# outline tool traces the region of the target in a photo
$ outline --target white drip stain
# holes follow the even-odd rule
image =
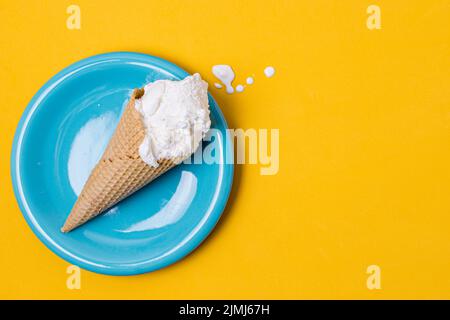
[[[227,65],[214,65],[212,68],[212,73],[224,84],[226,88],[226,92],[231,95],[234,91],[234,87],[233,89],[232,83],[235,77],[235,75],[231,66]]]
[[[254,73],[252,76],[248,76],[245,81],[245,84],[239,84],[234,88],[231,83],[235,80],[235,74],[231,66],[227,65],[214,65],[212,68],[212,72],[223,84],[216,82],[215,81],[214,85],[218,90],[225,86],[227,94],[231,94],[235,92],[242,93],[245,89],[247,85],[253,85],[255,80],[254,79]],[[270,78],[274,76],[276,72],[274,66],[268,66],[264,69],[264,73],[267,78]]]
[[[270,78],[274,76],[275,72],[275,71],[274,67],[270,66],[269,66],[264,69],[264,73],[266,76],[266,77]]]

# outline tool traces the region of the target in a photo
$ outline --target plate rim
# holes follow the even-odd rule
[[[117,51],[94,55],[75,62],[64,68],[45,82],[33,96],[24,110],[16,127],[12,146],[10,162],[10,171],[14,194],[20,210],[28,225],[41,242],[55,254],[64,260],[86,270],[101,274],[122,276],[143,274],[164,268],[182,259],[195,250],[213,231],[226,207],[232,188],[234,173],[234,163],[224,163],[223,183],[219,190],[219,195],[208,219],[192,237],[188,239],[186,243],[172,253],[164,257],[160,261],[148,260],[138,266],[126,265],[104,265],[90,264],[73,254],[66,251],[51,239],[34,219],[31,209],[27,208],[25,196],[19,189],[21,173],[17,162],[20,158],[21,150],[21,141],[27,129],[29,118],[39,106],[41,96],[49,92],[66,78],[82,68],[87,68],[93,64],[124,60],[140,61],[155,66],[163,71],[181,77],[189,75],[185,70],[171,62],[159,57],[143,53],[127,51]],[[229,134],[224,137],[224,151],[234,158],[234,148]],[[209,91],[208,96],[214,103],[221,122],[224,124],[224,130],[229,129],[228,125],[222,111]]]

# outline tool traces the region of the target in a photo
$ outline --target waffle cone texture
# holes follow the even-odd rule
[[[144,89],[135,89],[121,117],[118,125],[103,155],[91,173],[61,231],[68,232],[74,229],[108,209],[144,186],[177,164],[177,159],[165,159],[158,161],[159,166],[155,168],[145,163],[139,155],[139,147],[145,136],[145,128],[140,114],[135,108],[135,100],[141,98],[144,93]]]

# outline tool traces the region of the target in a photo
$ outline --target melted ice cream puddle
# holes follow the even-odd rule
[[[178,222],[183,216],[185,214],[196,194],[197,188],[197,179],[194,174],[188,171],[182,171],[181,178],[175,192],[171,198],[163,208],[152,216],[144,220],[134,224],[128,228],[120,231],[126,233],[139,231],[143,231],[161,228]]]
[[[226,92],[231,95],[234,91],[234,88],[232,87],[232,83],[235,77],[235,75],[231,66],[227,65],[216,65],[212,67],[212,73],[224,84],[226,88]]]
[[[114,131],[115,125],[117,122],[117,116],[112,112],[108,112],[98,117],[90,120],[79,130],[71,146],[69,155],[68,166],[68,170],[69,182],[74,192],[78,197],[92,170],[100,159],[102,155],[103,151],[106,147]]]

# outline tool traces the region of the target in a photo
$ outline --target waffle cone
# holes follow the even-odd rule
[[[135,108],[135,99],[139,99],[144,93],[143,89],[135,89],[125,109],[117,127],[102,157],[91,173],[61,231],[68,232],[90,220],[141,188],[177,164],[177,159],[164,159],[159,161],[159,166],[155,168],[145,163],[139,155],[139,147],[145,136],[145,128],[139,113]]]

